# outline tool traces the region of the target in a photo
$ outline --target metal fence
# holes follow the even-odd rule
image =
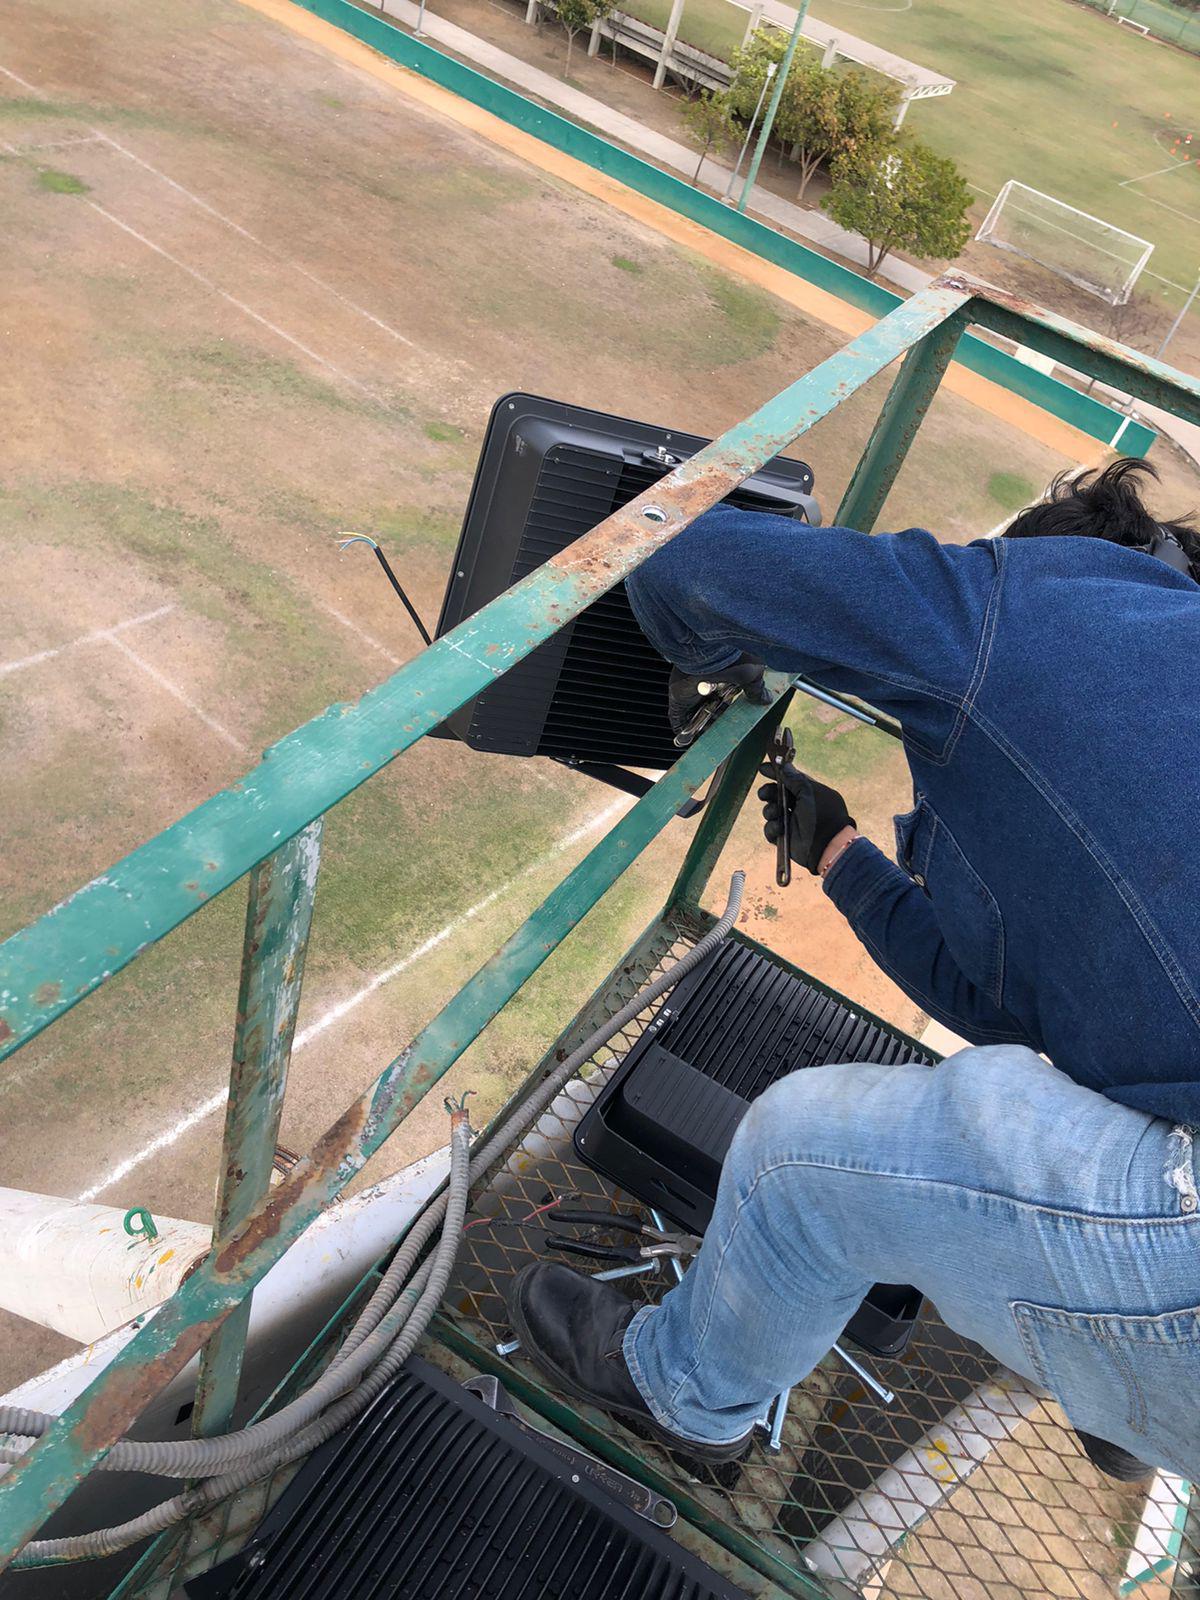
[[[1200,10],[1168,0],[1080,0],[1109,17],[1117,24],[1200,54]]]

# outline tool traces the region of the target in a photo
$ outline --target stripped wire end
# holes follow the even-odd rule
[[[360,542],[367,544],[375,551],[379,550],[378,542],[370,536],[342,529],[338,537],[338,549],[344,552],[350,545]]]
[[[445,1096],[444,1105],[451,1118],[452,1130],[464,1124],[469,1125],[469,1114],[466,1107],[466,1100],[475,1094],[474,1090],[467,1089],[456,1101],[453,1096]]]

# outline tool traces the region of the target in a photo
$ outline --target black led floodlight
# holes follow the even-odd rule
[[[704,438],[515,392],[499,399],[490,418],[436,634],[441,635],[566,547],[708,443]],[[666,770],[678,757],[666,716],[668,667],[636,624],[622,585],[618,585],[449,719],[446,729],[476,750],[511,755],[549,757],[611,779],[616,765]],[[730,505],[819,522],[810,466],[779,456],[727,498]]]

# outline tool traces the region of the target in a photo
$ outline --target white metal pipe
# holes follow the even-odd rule
[[[87,1344],[161,1303],[173,1292],[185,1274],[208,1249],[212,1232],[207,1226],[172,1218],[154,1217],[154,1237],[144,1231],[126,1232],[126,1210],[0,1187],[0,1308]]]

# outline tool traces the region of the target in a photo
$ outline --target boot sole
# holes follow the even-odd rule
[[[747,1454],[753,1439],[753,1431],[727,1446],[719,1446],[691,1440],[673,1433],[658,1422],[650,1411],[603,1402],[580,1386],[541,1350],[526,1321],[519,1291],[508,1308],[513,1328],[520,1341],[521,1351],[552,1377],[556,1385],[583,1402],[620,1417],[630,1419],[673,1452],[706,1464],[719,1465],[740,1460]]]

